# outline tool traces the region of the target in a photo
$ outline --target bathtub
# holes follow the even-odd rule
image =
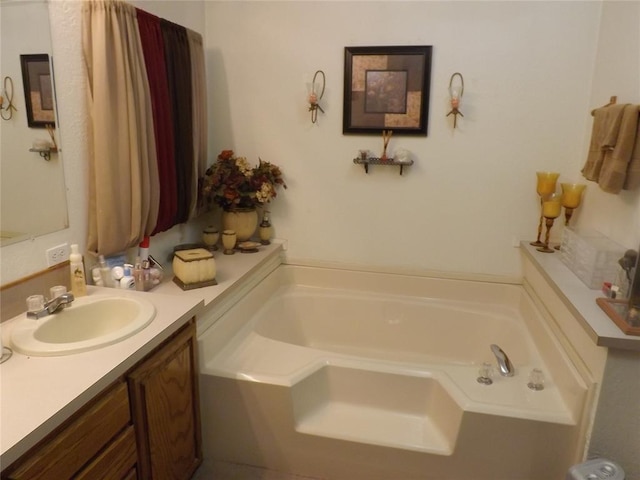
[[[581,460],[589,390],[530,298],[520,285],[284,265],[276,269],[199,336],[204,458],[231,461],[321,478],[357,480],[451,479],[472,480],[562,479],[570,466]],[[515,368],[514,377],[501,377],[494,368],[491,386],[477,382],[479,368],[485,361],[497,366],[489,346],[496,343],[508,354]],[[544,390],[536,391],[528,387],[530,371],[536,367],[544,373]]]

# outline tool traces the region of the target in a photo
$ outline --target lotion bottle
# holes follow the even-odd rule
[[[71,290],[75,297],[85,296],[87,294],[85,273],[82,256],[79,252],[79,248],[77,244],[71,244],[71,253],[69,258],[70,264],[70,275]]]

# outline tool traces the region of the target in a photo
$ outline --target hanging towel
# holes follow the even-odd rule
[[[613,142],[612,148],[606,145],[604,149],[604,156],[598,180],[598,183],[601,189],[609,193],[619,193],[623,188],[627,177],[627,173],[637,140],[638,136],[638,121],[639,111],[636,105],[628,104],[624,106],[622,115],[616,138]],[[606,140],[611,142],[611,138]]]
[[[635,144],[630,158],[624,185],[622,189],[629,190],[633,190],[640,187],[640,118],[638,118],[638,122],[636,134]],[[638,115],[640,115],[640,105],[637,105]]]
[[[606,152],[612,150],[615,146],[617,140],[625,104],[616,104],[595,109],[593,113],[594,119],[589,150],[586,162],[582,170],[582,174],[587,180],[598,181]]]

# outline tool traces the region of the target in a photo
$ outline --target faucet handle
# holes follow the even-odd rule
[[[45,305],[45,301],[46,301],[44,296],[40,294],[36,295],[32,295],[26,298],[27,312],[38,312],[44,309]]]

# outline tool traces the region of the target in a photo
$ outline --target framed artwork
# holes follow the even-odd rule
[[[28,127],[45,127],[49,125],[55,126],[55,117],[52,79],[48,54],[31,54],[27,55],[20,55],[27,114]]]
[[[432,46],[388,46],[384,47],[345,47],[343,134],[380,134],[384,130],[392,130],[395,134],[418,135],[427,135]]]

